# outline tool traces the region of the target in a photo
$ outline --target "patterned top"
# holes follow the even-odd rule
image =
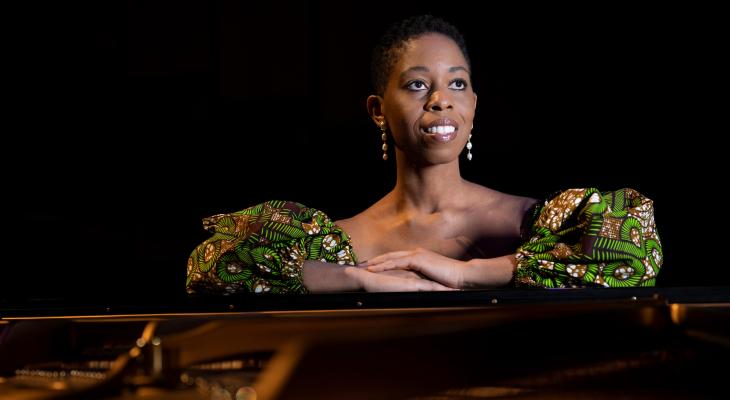
[[[516,251],[517,266],[515,281],[516,286],[559,287],[605,286],[609,287],[653,286],[663,260],[662,248],[655,224],[652,201],[631,188],[602,193],[593,188],[566,190],[541,203],[537,203],[525,218],[523,234],[524,243]]]
[[[594,189],[569,189],[535,205],[523,219],[523,243],[516,251],[517,268],[514,285],[544,288],[594,286],[616,287],[633,286],[653,286],[662,263],[662,249],[654,222],[652,202],[631,188],[602,193]],[[306,260],[316,260],[343,265],[355,265],[357,261],[348,235],[322,212],[294,202],[282,201],[269,201],[241,211],[204,218],[202,226],[213,235],[194,249],[188,260],[186,286],[188,294],[230,295],[240,293],[307,293],[302,281],[302,266]]]
[[[241,211],[209,217],[203,220],[204,228],[213,233],[212,237],[196,247],[188,259],[186,285],[188,294],[219,294],[227,295],[239,293],[307,293],[302,283],[302,268],[305,260],[316,260],[340,264],[355,265],[356,259],[346,233],[332,222],[324,213],[295,202],[279,201],[269,201]]]

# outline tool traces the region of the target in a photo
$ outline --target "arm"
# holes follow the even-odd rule
[[[508,255],[487,259],[473,259],[466,262],[467,266],[464,270],[463,287],[468,288],[498,287],[505,286],[512,281],[516,268],[516,261],[514,253]]]
[[[406,269],[418,272],[435,281],[452,288],[467,289],[489,287],[497,287],[506,285],[512,280],[516,266],[514,255],[508,255],[486,259],[474,259],[467,261],[455,260],[428,250],[420,248],[412,251],[402,251],[387,253],[372,259],[365,264],[369,272],[379,272],[398,269]]]
[[[357,279],[357,268],[352,266],[342,266],[335,264],[308,260],[303,263],[302,279],[304,286],[311,292],[346,291],[359,291],[363,287]]]

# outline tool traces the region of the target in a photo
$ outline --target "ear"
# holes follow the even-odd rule
[[[477,95],[474,91],[473,96],[474,94],[474,110],[476,113],[477,99]]]
[[[367,107],[368,113],[376,124],[378,127],[382,126],[385,122],[385,116],[383,110],[383,97],[376,95],[370,95],[367,99]]]

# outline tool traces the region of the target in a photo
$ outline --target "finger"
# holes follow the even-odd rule
[[[423,289],[419,289],[419,290],[426,291],[453,291],[458,290],[444,285],[443,285],[437,282],[429,281],[424,281],[422,287],[423,285]]]
[[[397,269],[395,270],[390,270],[386,271],[378,272],[376,274],[408,279],[424,279],[416,272],[407,270]]]
[[[401,258],[382,262],[376,265],[371,265],[367,267],[368,271],[373,272],[380,272],[388,270],[399,269],[414,269],[410,258]]]
[[[413,279],[391,276],[380,275],[366,287],[366,291],[379,292],[410,292],[417,291],[421,292],[428,291],[451,291],[456,290],[435,282],[419,279]]]
[[[390,252],[382,254],[371,259],[366,261],[365,264],[369,265],[378,264],[387,261],[407,256],[413,253],[410,251],[393,251],[395,252]]]
[[[437,282],[433,282],[432,284],[434,287],[434,291],[459,291],[460,289],[447,286]]]

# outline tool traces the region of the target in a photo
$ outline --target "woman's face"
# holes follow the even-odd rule
[[[458,45],[448,37],[440,34],[428,34],[408,41],[399,60],[391,72],[384,94],[381,111],[398,148],[404,152],[412,162],[424,165],[442,164],[457,160],[467,141],[472,128],[476,105],[476,94],[473,92],[467,63]]]

